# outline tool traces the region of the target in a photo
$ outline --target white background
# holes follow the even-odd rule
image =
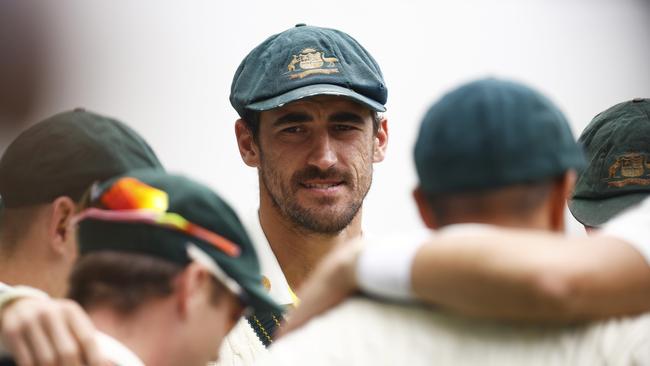
[[[374,55],[384,72],[389,91],[388,110],[390,138],[387,160],[375,166],[374,184],[363,208],[366,232],[385,234],[417,228],[421,225],[409,193],[417,182],[410,154],[420,120],[428,106],[450,88],[470,79],[489,75],[512,78],[528,83],[550,96],[568,116],[576,137],[594,115],[614,104],[635,97],[650,97],[650,2],[641,0],[433,1],[264,1],[58,0],[41,3],[48,20],[48,53],[52,65],[40,107],[20,128],[60,111],[80,106],[124,120],[146,137],[169,170],[185,173],[213,187],[239,210],[248,210],[257,204],[257,171],[242,164],[236,145],[233,125],[237,116],[227,100],[232,76],[243,56],[267,37],[300,23],[338,28],[352,35]],[[20,130],[14,127],[0,136],[0,152]]]

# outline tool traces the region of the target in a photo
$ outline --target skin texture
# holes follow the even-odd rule
[[[357,104],[346,100],[332,100],[328,98],[313,99],[300,101],[261,114],[259,145],[259,169],[263,190],[270,197],[275,209],[301,229],[322,234],[335,234],[346,228],[357,214],[370,187],[372,178],[373,147],[370,111]]]
[[[254,139],[243,120],[236,121],[235,130],[241,155],[246,164],[258,169],[260,186],[260,223],[291,287],[297,288],[319,260],[335,245],[361,236],[361,209],[363,200],[371,185],[373,164],[383,160],[388,140],[387,121],[382,119],[378,133],[374,133],[371,111],[361,105],[342,97],[318,96],[300,100],[260,114],[260,125],[258,137]]]

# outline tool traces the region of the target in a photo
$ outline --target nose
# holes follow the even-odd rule
[[[314,137],[311,150],[308,159],[308,164],[317,167],[323,171],[329,169],[337,163],[337,156],[330,136],[326,133],[321,133]]]

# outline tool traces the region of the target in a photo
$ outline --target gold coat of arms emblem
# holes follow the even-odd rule
[[[327,74],[338,73],[340,69],[335,65],[340,61],[335,57],[327,57],[324,52],[313,48],[305,48],[297,55],[292,55],[292,58],[287,67],[290,79],[301,79],[308,76],[316,74]]]
[[[650,165],[646,156],[638,153],[627,153],[618,157],[610,167],[609,166],[608,173],[607,184],[612,187],[621,187],[629,185],[650,185]]]

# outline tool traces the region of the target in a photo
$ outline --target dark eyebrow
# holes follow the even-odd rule
[[[312,117],[308,114],[299,112],[291,112],[281,116],[272,124],[275,126],[279,126],[287,124],[300,123],[308,122],[312,121]]]
[[[334,114],[329,117],[329,122],[350,122],[354,123],[363,124],[364,122],[363,118],[359,115],[355,113],[349,112],[339,112]]]

